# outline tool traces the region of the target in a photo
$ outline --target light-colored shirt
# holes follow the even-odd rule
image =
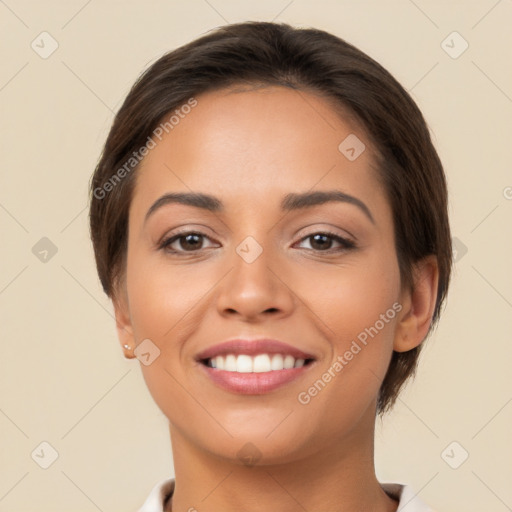
[[[436,512],[431,508],[418,498],[409,485],[394,483],[381,483],[381,486],[388,495],[399,501],[398,511],[403,512]],[[137,512],[164,512],[165,504],[173,493],[175,483],[175,479],[165,479],[154,486],[146,500],[142,506]]]

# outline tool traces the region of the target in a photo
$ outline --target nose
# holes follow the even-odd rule
[[[264,248],[254,260],[243,252],[243,247],[239,247],[231,259],[231,270],[223,281],[217,299],[217,308],[220,315],[232,317],[236,316],[245,321],[256,321],[268,317],[279,318],[288,316],[293,310],[296,300],[294,293],[287,282],[285,269],[282,268],[283,262],[278,262],[276,257],[270,249]],[[249,247],[250,250],[255,250],[255,246]]]

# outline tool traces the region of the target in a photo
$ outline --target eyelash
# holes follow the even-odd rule
[[[331,248],[324,250],[307,249],[307,250],[319,253],[324,253],[328,254],[337,253],[353,250],[357,247],[354,242],[329,231],[320,231],[309,234],[298,241],[301,242],[317,235],[323,235],[328,237],[341,244],[343,246],[335,249]],[[201,249],[194,251],[180,251],[170,248],[170,245],[176,241],[185,238],[189,235],[197,235],[205,238],[209,238],[206,234],[196,231],[184,231],[175,234],[163,240],[159,246],[159,249],[178,256],[184,256],[196,253],[198,253]]]

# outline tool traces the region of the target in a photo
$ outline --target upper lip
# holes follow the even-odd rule
[[[290,355],[297,359],[315,359],[314,355],[301,350],[291,345],[278,340],[265,338],[257,339],[231,339],[209,347],[196,355],[198,361],[209,359],[221,355],[233,354],[237,355],[242,354],[248,355],[269,354],[275,354]]]

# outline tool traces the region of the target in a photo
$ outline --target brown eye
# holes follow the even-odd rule
[[[160,249],[173,253],[195,252],[200,249],[203,249],[204,240],[209,239],[205,234],[196,232],[187,232],[178,234],[164,240],[160,246]]]
[[[355,248],[355,244],[351,241],[333,233],[328,233],[320,232],[303,237],[302,241],[306,240],[310,240],[310,249],[319,252],[328,252],[326,251],[336,252]],[[333,243],[337,243],[342,247],[333,248]]]

